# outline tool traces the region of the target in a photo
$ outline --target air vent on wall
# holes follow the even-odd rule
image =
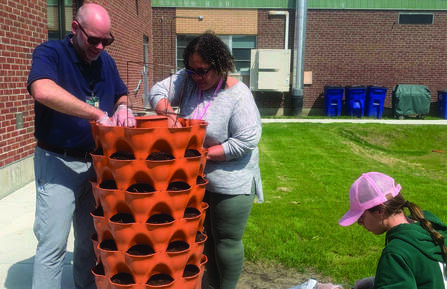
[[[286,92],[290,90],[290,72],[291,50],[277,49],[251,49],[251,56],[250,79],[250,87],[252,91],[264,90],[267,91],[275,91]]]

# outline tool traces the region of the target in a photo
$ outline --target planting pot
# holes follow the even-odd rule
[[[92,270],[98,289],[111,289],[126,288],[137,289],[160,288],[187,289],[200,288],[201,280],[207,258],[203,254],[204,244],[207,238],[202,229],[208,204],[202,202],[207,181],[203,174],[206,163],[207,151],[203,146],[207,123],[199,120],[179,119],[182,128],[167,128],[167,117],[157,116],[136,117],[136,127],[107,127],[91,122],[92,131],[96,147],[95,152],[91,154],[96,177],[90,181],[97,208],[91,212],[96,232],[90,237],[95,250],[97,264]]]

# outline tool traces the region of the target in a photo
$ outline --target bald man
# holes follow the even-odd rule
[[[114,59],[103,49],[113,43],[110,17],[104,8],[96,4],[85,4],[78,11],[75,19],[72,23],[72,31],[64,40],[50,41],[40,44],[33,52],[32,67],[29,74],[27,88],[35,100],[35,137],[37,141],[34,158],[34,165],[36,189],[36,204],[34,232],[38,242],[34,263],[33,282],[32,289],[61,289],[61,278],[68,237],[72,222],[74,231],[73,274],[76,289],[91,289],[96,288],[91,269],[95,264],[95,255],[90,237],[95,232],[90,212],[94,209],[95,204],[89,180],[95,177],[89,152],[93,151],[95,146],[89,121],[95,121],[101,125],[133,126],[135,122],[132,112],[127,106],[127,88],[119,74]]]

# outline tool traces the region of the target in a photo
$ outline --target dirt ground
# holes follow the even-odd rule
[[[316,279],[321,282],[326,281],[323,277],[312,274],[303,274],[294,269],[286,268],[280,265],[260,264],[252,263],[245,261],[243,271],[238,284],[237,289],[288,289],[297,285],[301,284],[311,278]]]

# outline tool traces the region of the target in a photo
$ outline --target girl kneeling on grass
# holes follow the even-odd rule
[[[377,268],[374,280],[369,288],[379,289],[403,289],[447,289],[447,248],[446,244],[447,226],[431,213],[427,211],[423,211],[416,205],[404,199],[400,192],[401,188],[399,184],[395,185],[394,179],[384,174],[376,172],[370,172],[364,174],[354,182],[350,189],[350,209],[339,221],[340,226],[348,226],[356,222],[374,234],[379,235],[386,232],[386,245],[382,252]],[[404,214],[404,208],[408,208],[410,216]],[[366,288],[357,285],[356,288]]]

